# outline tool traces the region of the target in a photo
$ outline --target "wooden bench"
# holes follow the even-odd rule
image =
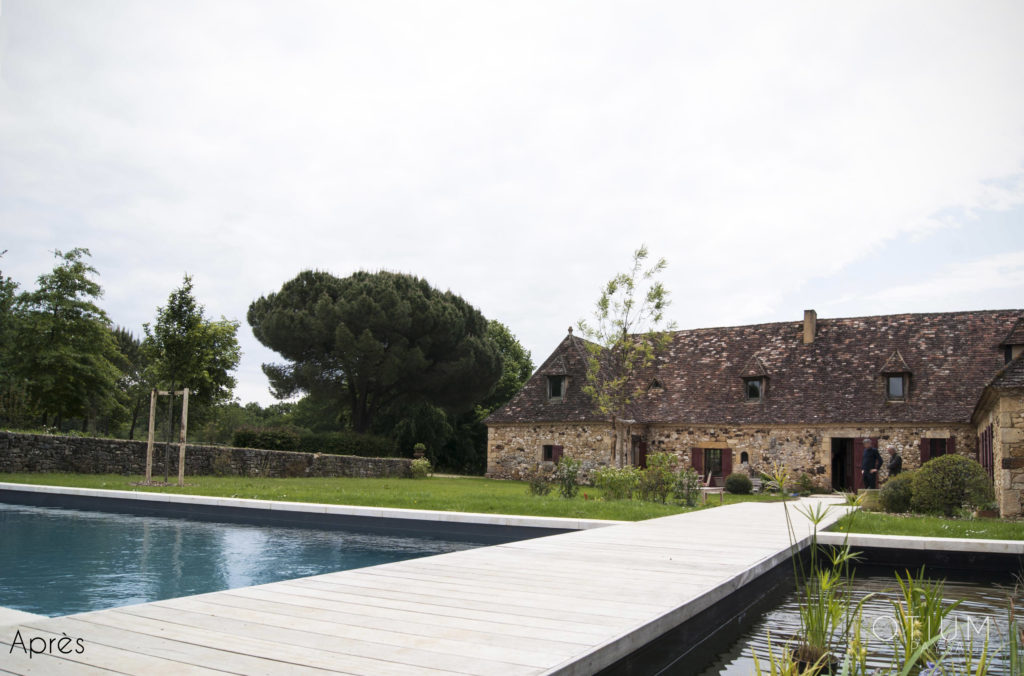
[[[707,504],[708,494],[719,494],[720,498],[720,504],[724,504],[724,493],[725,491],[724,486],[716,486],[712,485],[713,480],[711,472],[709,472],[701,488],[702,495],[704,504]]]

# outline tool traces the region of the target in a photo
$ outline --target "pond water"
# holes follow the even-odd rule
[[[975,655],[980,654],[988,635],[990,657],[994,658],[990,675],[1009,674],[1007,663],[1008,600],[1013,591],[1012,585],[986,582],[945,581],[944,597],[950,603],[960,599],[962,603],[954,609],[943,626],[940,649],[953,656],[972,649]],[[781,647],[799,631],[798,597],[795,591],[788,594],[782,604],[764,614],[703,672],[701,676],[749,676],[756,673],[753,657],[756,652],[763,671],[767,674],[769,641],[777,654],[782,654]],[[902,597],[894,575],[873,574],[854,579],[853,595],[856,602],[868,594],[873,595],[864,603],[862,636],[868,640],[868,659],[871,670],[892,666],[894,625],[892,601]],[[833,653],[842,654],[844,647],[838,647]],[[1021,598],[1017,597],[1018,608],[1022,607]]]
[[[193,521],[177,518],[151,517],[5,504],[0,503],[0,605],[49,617],[260,584],[472,548],[482,543],[450,540],[373,535],[343,531]]]

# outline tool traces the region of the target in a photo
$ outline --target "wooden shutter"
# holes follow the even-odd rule
[[[946,455],[955,454],[955,437],[949,437],[946,441]]]
[[[851,473],[852,474],[854,491],[858,491],[864,487],[863,482],[863,473],[862,466],[864,451],[864,447],[862,438],[855,438],[853,441],[853,465]]]
[[[920,444],[920,464],[922,465],[929,460],[931,456],[930,451],[930,440],[927,438],[922,438]]]
[[[647,453],[648,449],[647,442],[641,440],[638,444],[638,464],[640,468],[647,468]]]
[[[703,450],[695,447],[691,452],[691,465],[701,476],[703,481]]]
[[[552,445],[552,459],[555,464],[557,464],[562,456],[563,452],[563,446],[559,445]]]
[[[722,471],[723,479],[729,476],[732,472],[733,462],[732,464],[733,451],[730,449],[722,449]]]

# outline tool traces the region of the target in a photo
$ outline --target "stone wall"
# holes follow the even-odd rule
[[[410,477],[410,458],[370,458],[326,454],[290,452],[193,445],[187,445],[185,475],[223,475],[283,477]],[[13,433],[0,431],[0,472],[68,472],[97,474],[145,475],[146,442]],[[164,444],[157,444],[154,450],[152,477],[164,477]],[[168,474],[176,480],[178,469],[178,445],[171,448]]]
[[[995,497],[1002,516],[1021,516],[1024,512],[1024,390],[1011,389],[995,392],[983,399],[985,406],[976,417],[980,433],[991,423],[993,430],[993,446]]]
[[[525,423],[488,426],[488,452],[487,477],[513,479],[524,479],[539,465],[544,469],[553,469],[553,463],[542,461],[543,445],[559,445],[563,447],[563,454],[582,460],[582,470],[585,475],[597,467],[609,464],[613,447],[612,425],[608,424]]]
[[[741,452],[748,452],[751,471],[770,471],[774,463],[782,463],[797,476],[805,472],[823,488],[831,488],[831,439],[876,437],[884,460],[886,446],[894,445],[902,457],[904,470],[920,467],[920,443],[922,438],[954,438],[956,453],[975,458],[977,442],[975,428],[967,424],[942,426],[901,426],[873,427],[853,425],[801,426],[715,426],[667,425],[633,426],[630,431],[648,443],[648,453],[672,452],[689,461],[692,448],[732,449],[734,470],[740,470]],[[489,426],[487,477],[517,479],[523,478],[541,462],[543,444],[563,445],[563,453],[582,460],[584,471],[612,463],[613,436],[611,424],[525,423]],[[880,477],[884,478],[888,472],[883,468]]]
[[[769,472],[774,464],[781,463],[796,476],[806,473],[823,488],[831,488],[831,439],[836,438],[861,439],[867,437],[876,438],[884,460],[889,460],[885,450],[891,444],[902,457],[904,471],[920,467],[920,443],[922,438],[953,438],[956,453],[975,458],[976,441],[975,430],[971,425],[873,427],[852,425],[804,426],[696,426],[662,425],[648,428],[649,452],[673,452],[688,460],[692,448],[720,448],[733,450],[733,470],[739,470],[741,453],[748,452],[751,472]],[[884,467],[879,475],[882,479],[888,475]]]

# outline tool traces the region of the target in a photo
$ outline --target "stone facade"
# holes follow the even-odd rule
[[[411,477],[410,458],[376,458],[193,445],[187,445],[185,475],[224,475],[278,477]],[[145,475],[146,442],[0,432],[0,473],[70,472],[96,474]],[[164,476],[164,444],[158,444],[154,450],[153,478]],[[170,454],[171,458],[168,474],[177,479],[178,446],[174,445]]]
[[[856,425],[795,426],[633,425],[629,432],[647,445],[647,453],[666,452],[675,453],[688,464],[693,448],[732,450],[734,471],[769,472],[776,463],[784,464],[796,477],[805,472],[824,489],[832,487],[832,439],[876,438],[885,460],[888,445],[894,446],[903,458],[905,470],[915,469],[921,465],[921,438],[953,438],[955,452],[974,458],[976,445],[976,431],[972,425],[879,427]],[[614,464],[612,426],[608,424],[535,423],[494,426],[489,427],[488,460],[488,477],[518,479],[526,477],[539,463],[542,467],[543,445],[561,445],[564,454],[582,460],[585,473],[597,467]],[[748,453],[749,467],[741,467],[741,453]],[[880,477],[887,476],[884,467]]]
[[[611,462],[613,443],[612,425],[597,423],[570,424],[564,423],[533,423],[490,426],[488,432],[488,459],[487,476],[492,478],[515,479],[525,478],[539,466],[546,470],[553,469],[553,463],[543,461],[543,445],[561,445],[565,455],[582,460],[581,470],[586,474],[597,467],[607,465]]]
[[[774,465],[783,464],[795,477],[805,472],[822,488],[832,488],[832,439],[849,439],[876,438],[884,460],[888,460],[886,448],[893,445],[902,457],[904,470],[916,469],[921,463],[921,438],[953,438],[956,452],[973,458],[976,445],[974,428],[969,425],[937,426],[901,426],[877,427],[850,424],[819,426],[702,426],[666,425],[650,426],[646,434],[649,452],[673,452],[689,462],[691,449],[715,448],[733,451],[733,471],[741,471],[741,454],[747,453],[750,472],[770,472]],[[888,476],[884,467],[879,478]]]
[[[995,497],[1002,516],[1021,516],[1024,512],[1024,388],[988,392],[975,416],[980,434],[991,425]]]

